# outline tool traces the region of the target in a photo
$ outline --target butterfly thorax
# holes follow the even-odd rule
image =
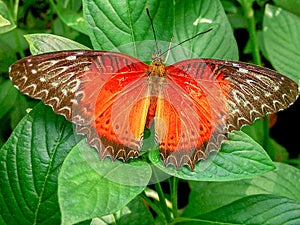
[[[151,62],[150,67],[149,65],[148,76],[159,77],[164,77],[166,75],[165,71],[165,67],[164,63],[160,62]]]
[[[165,71],[165,67],[164,58],[160,53],[154,53],[152,57],[152,61],[150,65],[149,64],[148,76],[164,77],[166,75]]]

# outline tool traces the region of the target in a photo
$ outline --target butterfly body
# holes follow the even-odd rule
[[[166,66],[162,60],[155,57],[152,63],[148,65],[133,57],[120,53],[100,51],[88,51],[74,50],[31,56],[20,60],[11,66],[10,76],[14,84],[23,92],[35,98],[42,99],[46,104],[51,105],[55,112],[63,115],[69,120],[75,123],[78,134],[86,134],[88,144],[98,149],[101,159],[108,156],[114,160],[118,159],[127,160],[138,156],[143,143],[145,127],[149,128],[154,125],[155,135],[160,151],[161,158],[166,165],[174,165],[177,169],[186,164],[192,169],[198,160],[205,158],[212,150],[218,150],[227,133],[240,128],[267,114],[286,108],[295,101],[298,95],[298,85],[288,78],[272,70],[245,63],[221,60],[207,59],[193,59],[182,61]]]

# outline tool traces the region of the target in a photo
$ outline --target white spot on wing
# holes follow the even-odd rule
[[[53,82],[50,84],[54,87],[56,87],[60,84],[57,82]]]
[[[63,95],[67,96],[68,92],[66,89],[62,89],[62,91]]]
[[[239,71],[243,73],[248,73],[248,70],[243,68],[239,68]]]
[[[240,65],[237,63],[232,63],[232,66],[235,67],[240,68]]]
[[[36,74],[37,72],[37,70],[33,69],[31,71],[32,74]]]
[[[66,57],[66,60],[74,60],[78,57],[74,55]]]
[[[76,82],[74,86],[70,91],[73,93],[78,90],[79,87],[81,83],[82,82],[78,79],[77,79],[72,82]]]
[[[74,104],[78,104],[78,100],[76,99],[71,99],[70,102]]]
[[[266,92],[265,95],[265,97],[270,97],[271,95],[271,93],[270,92]]]
[[[42,82],[45,82],[47,80],[43,77],[41,77],[38,79]]]
[[[252,104],[248,101],[244,101],[243,104],[244,107],[247,107],[247,105],[251,105]]]

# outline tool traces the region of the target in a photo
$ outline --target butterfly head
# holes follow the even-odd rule
[[[160,63],[164,63],[165,61],[164,60],[164,56],[163,58],[162,54],[160,50],[156,52],[152,55],[152,63],[159,62]]]

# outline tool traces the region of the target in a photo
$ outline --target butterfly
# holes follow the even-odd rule
[[[51,106],[56,113],[64,115],[68,120],[76,124],[77,133],[86,135],[88,145],[95,147],[98,151],[101,159],[109,157],[113,160],[120,159],[124,161],[138,157],[143,144],[145,128],[154,128],[156,142],[159,148],[161,158],[165,165],[173,165],[178,169],[185,165],[193,169],[198,161],[207,157],[211,151],[217,151],[229,132],[240,129],[244,125],[250,124],[256,119],[286,108],[294,102],[298,95],[298,85],[290,79],[270,69],[242,62],[211,59],[189,59],[166,66],[162,57],[158,54],[154,55],[149,65],[131,56],[116,52],[84,50],[72,50],[41,54],[24,58],[14,63],[10,68],[10,77],[15,86],[22,92],[34,98],[40,99],[46,104]]]

